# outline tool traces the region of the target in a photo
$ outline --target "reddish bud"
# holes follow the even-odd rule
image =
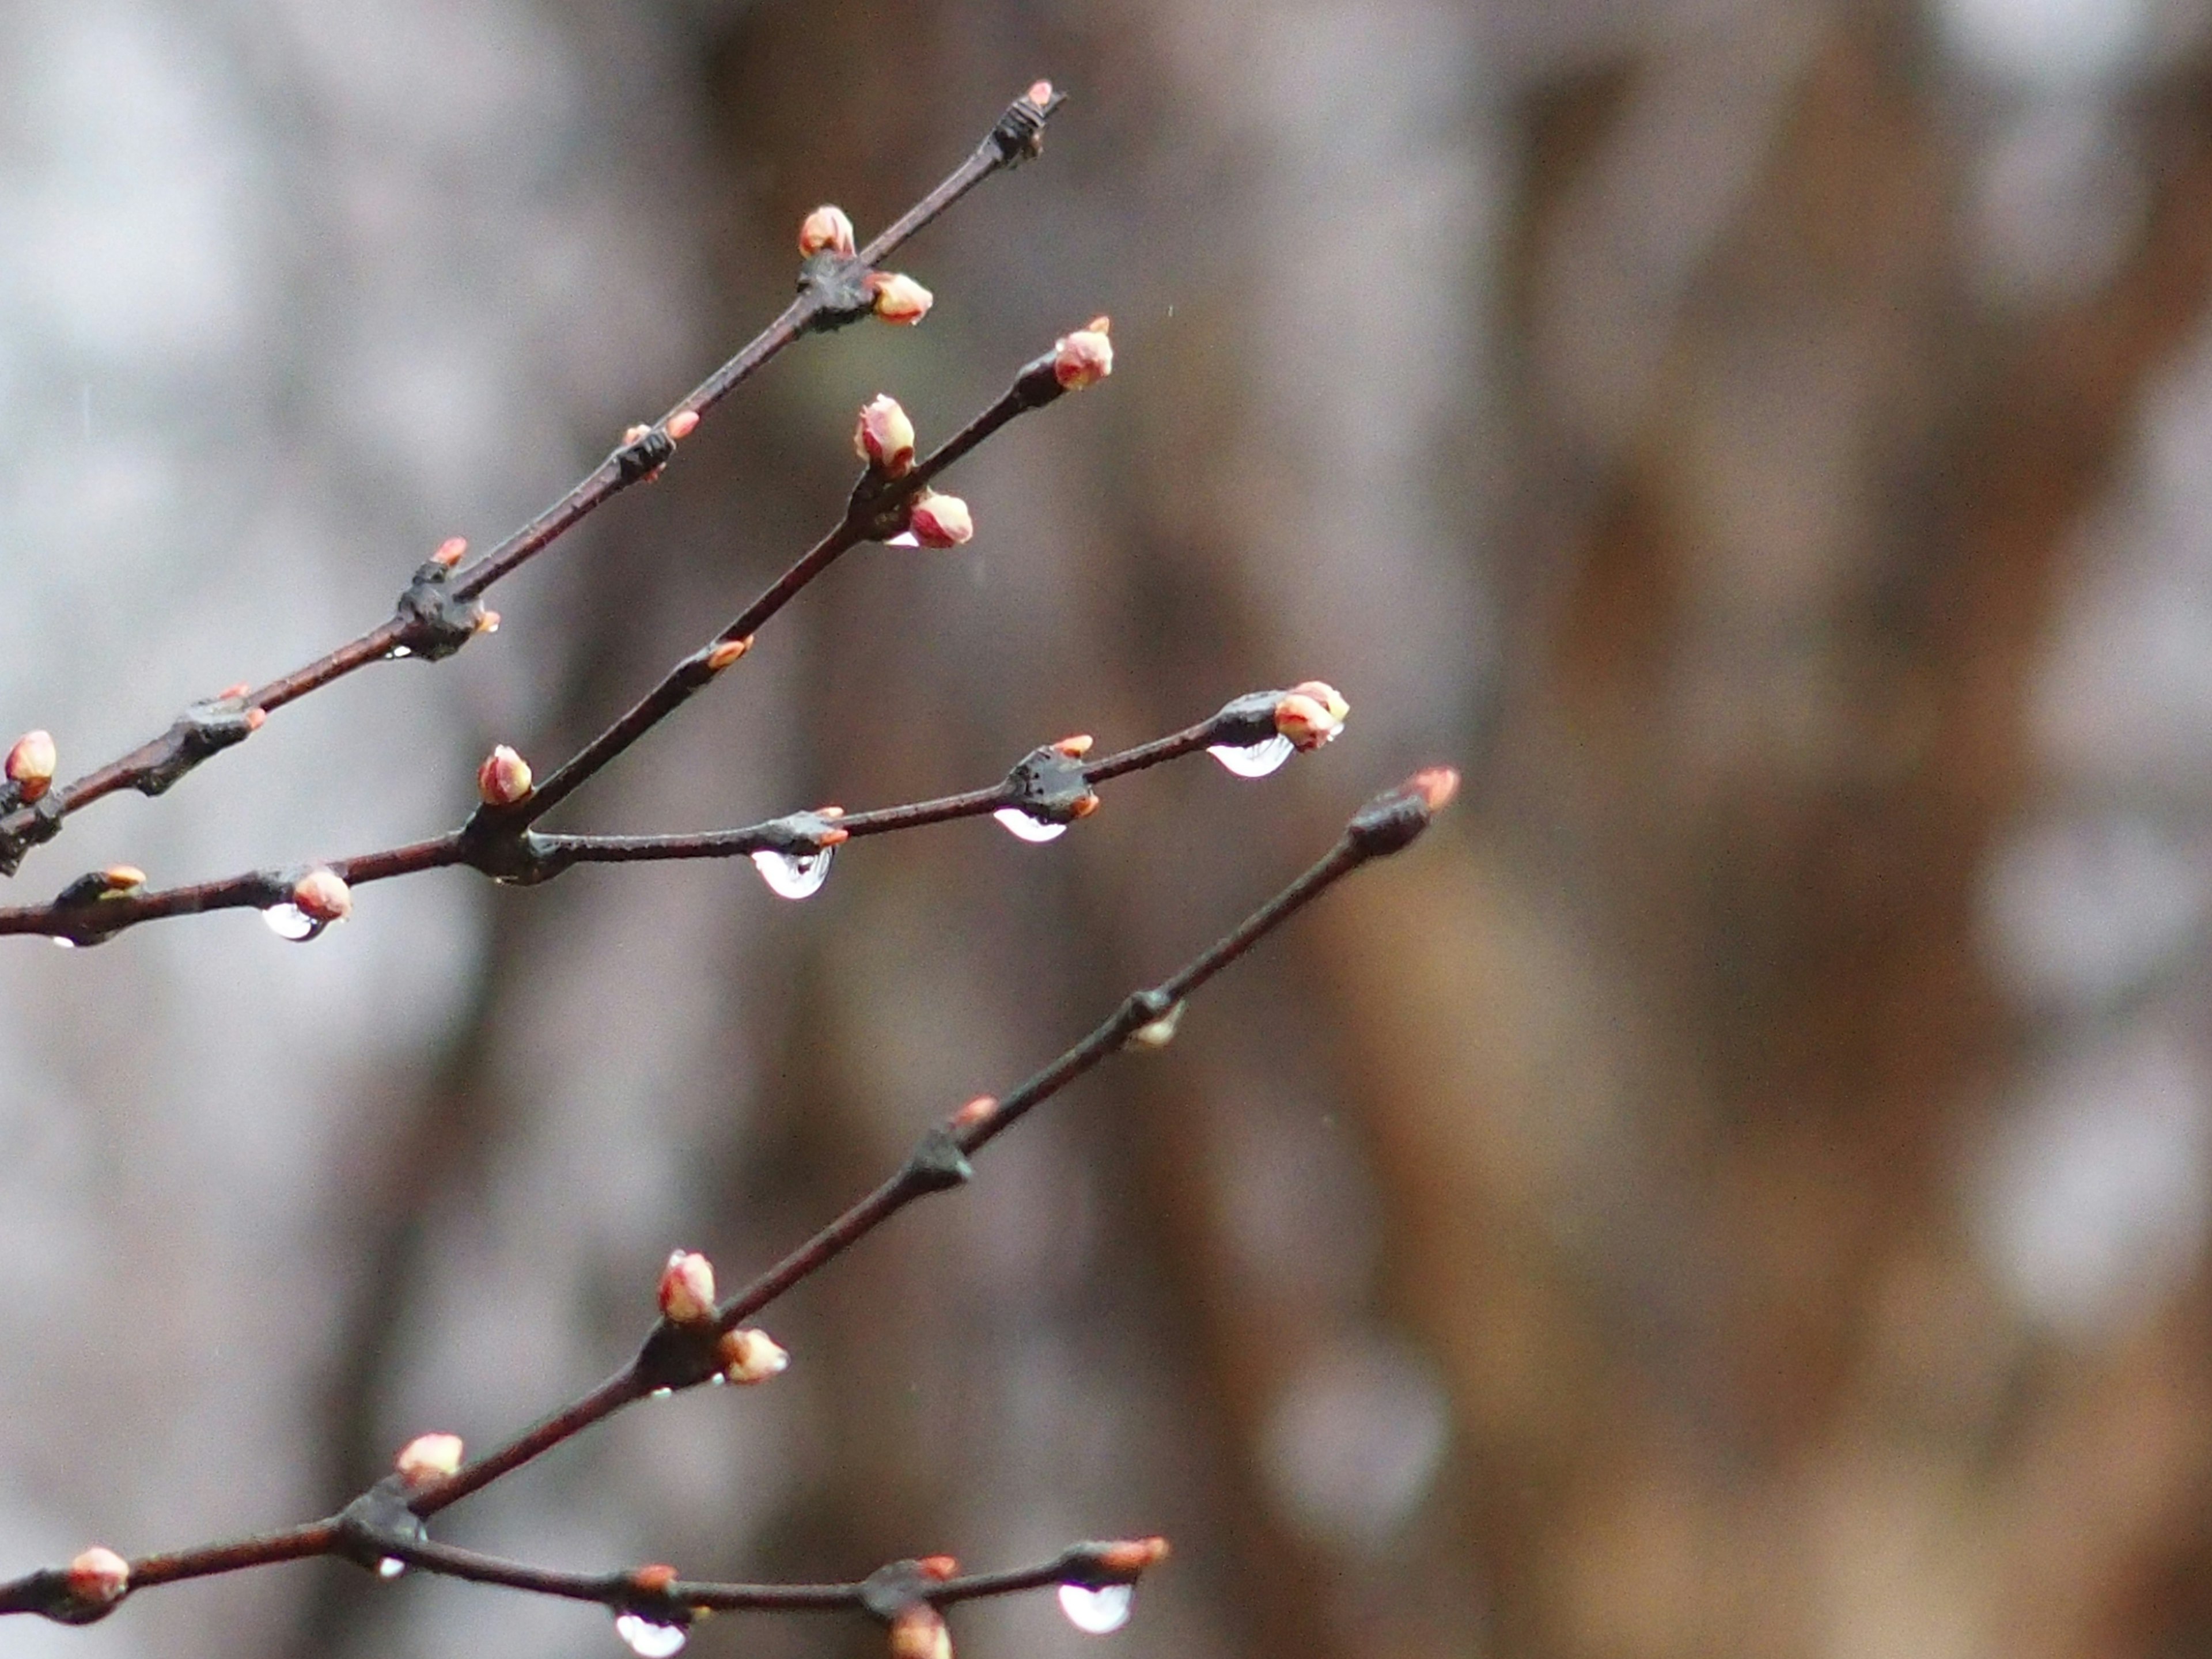
[[[890,477],[902,476],[912,468],[916,434],[910,420],[897,401],[885,394],[879,394],[860,410],[854,439],[855,453],[873,468]]]
[[[664,429],[672,441],[680,441],[692,434],[699,425],[701,417],[696,410],[681,410],[668,418]]]
[[[649,425],[640,423],[629,426],[623,433],[623,442],[624,446],[636,445],[650,434],[652,428]]]
[[[58,763],[58,751],[51,734],[44,730],[33,730],[19,738],[7,754],[4,769],[6,779],[15,787],[18,797],[23,801],[33,801],[44,796],[54,775]]]
[[[696,1325],[712,1322],[715,1310],[715,1284],[712,1265],[702,1255],[678,1250],[670,1255],[659,1283],[659,1304],[663,1316],[673,1324]]]
[[[446,539],[433,554],[431,562],[449,569],[457,566],[465,556],[469,544],[465,538],[456,536]]]
[[[1051,745],[1055,751],[1070,759],[1079,759],[1085,756],[1093,745],[1094,739],[1090,734],[1078,734],[1061,739]]]
[[[725,1379],[732,1383],[745,1385],[760,1383],[784,1371],[789,1364],[788,1352],[762,1331],[747,1328],[726,1334],[716,1345],[716,1356]]]
[[[1170,1553],[1170,1547],[1165,1538],[1155,1536],[1139,1540],[1118,1541],[1107,1545],[1097,1553],[1098,1565],[1105,1571],[1133,1579],[1144,1571],[1164,1560]]]
[[[873,293],[873,308],[877,315],[888,322],[907,325],[917,325],[927,314],[934,301],[931,292],[914,279],[902,274],[878,273],[870,279]]]
[[[1097,810],[1102,803],[1102,799],[1094,793],[1087,793],[1070,804],[1067,809],[1072,818],[1079,819],[1089,817]]]
[[[448,1433],[429,1433],[416,1437],[404,1446],[395,1459],[395,1468],[405,1486],[417,1489],[455,1474],[462,1464],[465,1447],[460,1437]]]
[[[948,1554],[937,1554],[919,1559],[913,1564],[921,1576],[933,1582],[941,1583],[947,1582],[957,1577],[959,1568],[957,1559]]]
[[[534,783],[529,764],[511,747],[501,744],[494,749],[479,768],[477,778],[480,797],[486,805],[495,807],[513,806],[530,796]]]
[[[720,641],[710,648],[706,659],[706,665],[710,672],[718,673],[730,666],[749,652],[753,643],[752,635],[742,639]]]
[[[659,1595],[665,1594],[676,1581],[678,1576],[672,1565],[663,1564],[650,1564],[637,1568],[630,1576],[632,1584],[639,1590],[647,1595]]]
[[[998,1103],[994,1097],[979,1096],[969,1101],[955,1111],[948,1120],[948,1127],[957,1133],[980,1126],[988,1121],[997,1111]]]
[[[966,503],[961,498],[926,489],[913,501],[908,528],[922,546],[941,549],[954,547],[969,541],[974,532],[972,519]]]
[[[266,722],[268,717],[266,710],[257,707],[246,710],[242,719],[249,733],[259,730]]]
[[[1059,339],[1055,343],[1054,363],[1054,378],[1067,391],[1079,391],[1111,374],[1114,356],[1109,333],[1111,319],[1101,315],[1083,328]]]
[[[126,892],[143,886],[147,879],[146,872],[136,866],[119,864],[105,868],[100,873],[103,883],[111,892]]]
[[[500,613],[495,611],[486,608],[479,611],[473,625],[475,633],[484,635],[497,633],[501,620]]]
[[[1028,100],[1041,110],[1050,103],[1053,94],[1053,88],[1049,81],[1041,79],[1032,84],[1026,94]]]
[[[917,1601],[901,1608],[891,1619],[889,1641],[890,1659],[951,1659],[952,1650],[948,1630],[940,1613],[927,1602]]]
[[[126,1593],[130,1586],[129,1564],[117,1553],[105,1547],[94,1546],[86,1549],[70,1561],[64,1574],[67,1589],[73,1600],[88,1606],[103,1607],[112,1605]]]
[[[222,701],[241,698],[252,689],[249,682],[240,682],[226,687],[217,696],[217,700]]]
[[[842,258],[852,258],[855,252],[854,228],[848,214],[835,205],[825,204],[814,210],[803,219],[799,235],[799,247],[803,256],[809,257],[827,250]]]
[[[1291,689],[1277,702],[1273,714],[1277,732],[1302,750],[1311,750],[1332,740],[1342,729],[1349,705],[1334,688],[1319,681],[1308,681]]]
[[[349,884],[328,868],[319,867],[306,873],[296,881],[291,890],[291,902],[306,916],[317,922],[326,924],[344,921],[350,914],[351,902]]]
[[[1421,797],[1429,811],[1432,813],[1441,810],[1455,798],[1462,778],[1457,769],[1449,767],[1437,767],[1425,769],[1414,775],[1408,781],[1407,787]]]

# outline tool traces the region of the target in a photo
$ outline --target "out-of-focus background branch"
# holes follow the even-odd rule
[[[1935,0],[1911,4],[791,3],[29,0],[0,42],[0,725],[54,730],[67,772],[218,687],[301,659],[375,617],[429,547],[516,523],[781,303],[799,216],[826,199],[878,226],[1036,73],[1076,94],[1042,161],[974,198],[901,258],[939,296],[927,325],[803,345],[706,427],[663,483],[627,497],[500,593],[506,629],[443,667],[371,672],[310,700],[161,802],[118,802],[26,866],[26,898],[115,857],[170,881],[403,839],[459,820],[488,744],[563,753],[801,547],[849,486],[851,410],[887,389],[937,438],[1054,333],[1110,311],[1120,357],[1109,387],[1006,433],[961,477],[980,533],[958,551],[855,554],[566,820],[644,831],[940,793],[1070,731],[1127,743],[1255,686],[1328,677],[1355,705],[1345,740],[1264,784],[1181,767],[1133,779],[1048,849],[971,823],[845,852],[821,896],[788,906],[736,866],[581,871],[526,893],[444,874],[366,890],[353,922],[302,950],[233,915],[0,960],[0,1575],[106,1542],[153,1548],[324,1512],[426,1427],[489,1441],[620,1362],[677,1243],[742,1277],[897,1159],[922,1121],[1023,1073],[1276,884],[1374,787],[1432,758],[1467,768],[1473,811],[1322,908],[1197,1005],[1166,1057],[1103,1072],[988,1154],[973,1191],[903,1218],[780,1311],[794,1366],[773,1389],[647,1407],[441,1520],[441,1535],[557,1565],[665,1559],[699,1576],[841,1577],[931,1549],[990,1565],[1123,1532],[1176,1538],[1121,1648],[1190,1656],[2170,1655],[2212,1632],[2212,1313],[2203,1257],[2212,1203],[2212,34],[2199,0]],[[316,1564],[164,1591],[91,1631],[10,1626],[10,1653],[100,1659],[618,1653],[595,1611]],[[1089,1644],[1039,1597],[956,1614],[963,1655],[1077,1653]],[[873,1652],[861,1627],[728,1618],[696,1632],[702,1655]]]

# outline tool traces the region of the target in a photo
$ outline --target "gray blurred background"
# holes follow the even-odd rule
[[[2178,1656],[2212,1652],[2212,13],[2203,0],[1949,0],[1879,4],[1133,0],[1120,3],[13,0],[0,48],[0,730],[51,727],[71,775],[228,683],[264,679],[381,617],[410,568],[448,533],[489,544],[696,379],[782,302],[799,215],[833,199],[870,232],[943,172],[1037,74],[1073,93],[1042,162],[990,185],[901,257],[939,297],[921,330],[858,329],[794,349],[686,445],[681,463],[495,592],[507,626],[446,666],[378,668],[311,699],[164,799],[107,802],[27,862],[10,900],[119,857],[167,882],[384,846],[457,823],[489,743],[552,761],[736,609],[839,509],[853,409],[886,389],[939,438],[1060,331],[1111,312],[1114,380],[1010,431],[955,477],[981,527],[962,550],[855,553],[763,635],[756,655],[562,813],[567,827],[676,830],[966,788],[1069,731],[1115,748],[1310,675],[1353,702],[1345,739],[1257,784],[1198,761],[1114,785],[1101,814],[1047,848],[974,822],[848,848],[819,897],[779,901],[742,864],[585,871],[526,892],[447,872],[362,891],[354,921],[301,949],[241,913],[144,927],[94,951],[0,949],[0,1576],[104,1541],[133,1553],[324,1514],[427,1428],[489,1444],[621,1362],[672,1246],[706,1249],[735,1284],[887,1170],[924,1122],[1026,1072],[1280,884],[1369,792],[1433,759],[1468,770],[1465,807],[1416,854],[1353,883],[1194,1005],[1171,1050],[1112,1064],[990,1152],[971,1190],[908,1215],[774,1311],[787,1376],[635,1410],[441,1521],[449,1539],[579,1569],[667,1559],[695,1576],[844,1577],[915,1552],[1009,1565],[1079,1537],[1165,1531],[1178,1547],[1120,1636],[1082,1637],[1041,1596],[958,1613],[963,1656]],[[314,1562],[159,1592],[83,1632],[9,1620],[9,1659],[623,1659],[603,1613]],[[860,1624],[724,1618],[695,1633],[702,1656],[877,1653]]]

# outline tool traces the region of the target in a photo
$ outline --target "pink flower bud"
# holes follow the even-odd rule
[[[914,1565],[920,1576],[937,1583],[946,1583],[957,1576],[959,1569],[957,1559],[948,1554],[936,1554],[918,1559]]]
[[[126,893],[143,887],[147,880],[146,873],[137,866],[119,864],[105,868],[100,873],[102,883],[111,893]]]
[[[465,556],[469,544],[465,538],[456,536],[446,539],[432,555],[432,562],[442,567],[449,569],[458,565]]]
[[[1106,1571],[1132,1579],[1166,1559],[1171,1551],[1165,1538],[1154,1536],[1139,1540],[1117,1541],[1108,1545],[1098,1553],[1099,1565]]]
[[[711,1263],[702,1255],[678,1250],[670,1255],[659,1284],[659,1304],[663,1316],[675,1325],[696,1325],[712,1322],[715,1310],[715,1281]]]
[[[19,799],[26,802],[38,800],[45,794],[54,775],[58,757],[52,737],[46,730],[34,730],[21,736],[8,752],[4,768],[6,779],[15,787]]]
[[[93,1607],[108,1607],[121,1598],[129,1589],[130,1573],[127,1561],[106,1547],[95,1546],[83,1551],[70,1561],[64,1574],[69,1594],[77,1601]]]
[[[480,797],[486,805],[495,807],[513,806],[530,796],[534,783],[529,764],[511,747],[502,744],[494,749],[479,768],[477,778]]]
[[[416,1437],[404,1446],[395,1459],[395,1468],[404,1485],[410,1488],[419,1488],[455,1474],[462,1464],[465,1447],[460,1437],[448,1433],[429,1433]]]
[[[952,1650],[948,1630],[940,1613],[927,1602],[917,1601],[901,1608],[891,1619],[889,1641],[890,1659],[951,1659]]]
[[[1349,705],[1334,688],[1319,681],[1308,681],[1291,689],[1277,702],[1273,719],[1277,732],[1302,750],[1310,750],[1332,740],[1342,729]]]
[[[1109,333],[1110,319],[1102,316],[1093,319],[1084,328],[1060,338],[1055,343],[1054,367],[1056,380],[1066,391],[1081,390],[1108,376],[1112,372],[1113,353]]]
[[[999,1103],[995,1098],[988,1096],[979,1096],[964,1103],[950,1116],[947,1127],[956,1133],[961,1133],[979,1127],[995,1115]]]
[[[1442,810],[1455,796],[1461,781],[1461,774],[1450,766],[1425,769],[1408,780],[1407,787],[1419,795],[1431,813]]]
[[[849,217],[841,208],[825,204],[813,210],[803,220],[799,236],[799,247],[803,256],[810,257],[826,250],[842,258],[852,258],[855,251],[854,228]]]
[[[954,547],[968,542],[974,533],[972,519],[966,503],[961,498],[924,489],[912,504],[908,528],[922,546],[942,549]]]
[[[1068,758],[1079,760],[1088,754],[1095,741],[1090,734],[1075,734],[1060,740],[1050,745],[1056,752]]]
[[[717,1343],[716,1356],[726,1380],[737,1384],[757,1384],[781,1373],[789,1364],[788,1352],[761,1330],[750,1328],[729,1332]]]
[[[701,417],[696,410],[681,410],[668,418],[664,429],[672,441],[680,441],[691,434],[699,425]]]
[[[635,1570],[630,1576],[632,1584],[638,1589],[649,1595],[659,1595],[665,1594],[679,1577],[673,1566],[665,1564],[648,1564]]]
[[[317,867],[301,877],[292,888],[291,901],[300,912],[313,921],[326,924],[342,921],[349,915],[351,908],[350,890],[346,882],[329,868]]]
[[[912,468],[916,435],[910,419],[896,399],[881,393],[860,409],[854,438],[855,453],[872,467],[889,477],[901,477]]]
[[[913,279],[902,274],[878,273],[870,279],[874,293],[873,308],[877,315],[888,322],[908,325],[918,324],[928,312],[934,300],[930,291]]]
[[[748,653],[753,644],[753,636],[748,635],[742,639],[718,641],[708,652],[706,665],[709,672],[718,673],[730,666]]]
[[[1040,79],[1029,88],[1026,96],[1030,103],[1041,109],[1050,104],[1053,95],[1053,88],[1049,81]]]

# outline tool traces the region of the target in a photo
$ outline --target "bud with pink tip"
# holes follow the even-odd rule
[[[1414,775],[1408,781],[1407,787],[1422,799],[1428,811],[1432,813],[1442,810],[1456,794],[1462,777],[1455,769],[1444,766],[1426,769]]]
[[[395,1459],[395,1468],[404,1484],[410,1488],[419,1488],[456,1474],[464,1459],[464,1444],[459,1437],[448,1433],[428,1433],[416,1437],[404,1446]]]
[[[916,1571],[923,1577],[937,1583],[949,1582],[958,1575],[959,1568],[957,1559],[948,1554],[936,1554],[917,1559],[914,1564]]]
[[[854,439],[856,453],[871,466],[888,477],[901,477],[912,468],[916,435],[912,422],[898,402],[886,394],[879,394],[860,410]]]
[[[469,544],[465,538],[455,536],[446,539],[432,555],[432,562],[449,569],[458,565],[465,556]]]
[[[1170,1552],[1169,1542],[1164,1537],[1153,1536],[1146,1539],[1115,1541],[1097,1550],[1097,1564],[1103,1571],[1131,1580],[1166,1559]]]
[[[18,799],[23,802],[36,801],[45,794],[54,775],[58,763],[58,751],[51,734],[44,730],[34,730],[23,734],[9,750],[4,765],[5,779],[15,786]]]
[[[716,1358],[723,1376],[730,1382],[744,1385],[757,1384],[782,1373],[789,1364],[788,1352],[763,1331],[754,1328],[744,1328],[726,1334],[716,1345]]]
[[[900,1609],[891,1619],[890,1629],[890,1659],[951,1659],[952,1648],[945,1620],[933,1606],[925,1601],[915,1601]]]
[[[749,652],[753,643],[753,636],[748,635],[739,640],[720,640],[708,650],[705,664],[710,672],[719,673],[736,662]]]
[[[672,1565],[656,1563],[640,1566],[630,1574],[631,1584],[639,1590],[650,1595],[664,1595],[677,1581],[678,1575]]]
[[[1061,337],[1054,343],[1054,372],[1059,385],[1066,391],[1078,391],[1092,385],[1111,374],[1114,356],[1109,332],[1111,320],[1103,315],[1092,319],[1085,328]]]
[[[485,805],[496,808],[510,807],[529,797],[533,787],[532,773],[527,763],[511,746],[501,744],[496,746],[480,766],[477,777],[480,797]]]
[[[1273,719],[1277,732],[1301,750],[1311,750],[1334,739],[1341,732],[1349,705],[1334,688],[1318,681],[1308,681],[1289,690],[1276,703]]]
[[[688,409],[679,410],[669,417],[665,423],[664,430],[672,441],[680,441],[691,434],[699,425],[701,417],[696,410]]]
[[[350,889],[344,880],[327,867],[317,867],[302,875],[293,885],[290,900],[295,908],[311,921],[325,925],[345,921],[351,913]]]
[[[73,1600],[87,1607],[106,1608],[121,1599],[130,1587],[129,1564],[118,1553],[104,1547],[95,1546],[84,1550],[70,1562],[64,1575],[67,1589]]]
[[[908,529],[921,545],[941,549],[961,545],[971,538],[975,530],[969,509],[963,499],[925,489],[911,504]]]
[[[875,313],[887,322],[907,325],[917,325],[927,314],[934,301],[932,292],[913,279],[902,274],[878,273],[870,279]]]
[[[119,894],[131,892],[143,886],[147,880],[146,873],[137,866],[124,864],[118,864],[104,868],[100,873],[101,881],[107,892]]]
[[[662,1314],[672,1324],[696,1325],[712,1322],[715,1310],[715,1280],[711,1263],[702,1255],[678,1249],[670,1255],[659,1283],[659,1303]]]
[[[979,1127],[991,1119],[997,1112],[999,1103],[994,1097],[979,1096],[969,1100],[951,1115],[946,1126],[957,1134]]]
[[[814,210],[803,219],[799,235],[799,247],[803,256],[809,257],[825,251],[849,259],[855,252],[854,226],[848,215],[836,205],[825,204]]]

